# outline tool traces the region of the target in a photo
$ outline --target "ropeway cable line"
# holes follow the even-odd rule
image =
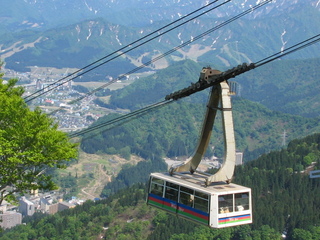
[[[239,66],[221,73],[210,85],[206,86],[207,88],[220,83],[243,73],[259,67],[292,53],[312,45],[320,41],[320,33],[314,36],[296,44],[282,51],[280,51],[255,63],[246,64],[247,68],[243,68],[243,65],[239,65]],[[90,127],[86,129],[69,135],[70,138],[74,138],[82,135],[99,129],[127,119],[145,114],[160,107],[164,106],[173,102],[178,99],[183,98],[192,94],[193,93],[187,94],[185,92],[189,93],[190,87],[180,90],[175,92],[165,97],[166,100],[156,103],[122,116],[118,117],[106,122]],[[193,83],[191,86],[194,92],[202,91],[204,89],[193,89]],[[109,130],[117,126],[113,126],[108,129],[104,129],[103,131]]]
[[[72,138],[77,137],[84,134],[91,132],[103,127],[129,119],[131,120],[131,118],[136,117],[162,107],[173,102],[174,101],[160,101],[162,102],[155,103],[143,108],[129,113],[118,117],[107,122],[96,125],[83,130],[75,133],[70,134],[69,137]]]
[[[106,87],[128,75],[132,74],[145,67],[159,60],[188,45],[193,42],[202,38],[212,32],[217,30],[226,25],[246,15],[261,7],[270,2],[272,2],[272,0],[266,0],[252,7],[230,19],[210,29],[199,35],[198,35],[191,40],[189,40],[172,49],[145,63],[124,74],[113,80],[108,82],[97,88],[76,99],[69,102],[68,104],[72,104],[83,99],[88,96],[89,96],[102,89],[106,88]],[[51,115],[59,111],[62,108],[60,108],[50,113],[48,114]],[[96,67],[103,65],[104,63],[101,64]],[[91,71],[91,69],[87,71],[84,73]],[[30,101],[34,99],[35,97],[31,99],[30,100]]]
[[[224,2],[207,10],[206,11],[191,18],[161,33],[158,32],[178,22],[215,3],[220,0],[216,0],[190,13],[183,17],[176,20],[171,23],[164,26],[131,43],[109,54],[90,64],[76,71],[49,85],[48,86],[50,89],[46,91],[39,90],[31,94],[25,98],[25,102],[29,102],[54,89],[62,85],[95,69],[123,55],[151,41],[179,27],[219,7],[231,1],[232,0],[227,0]],[[140,41],[145,39],[157,33],[157,35],[133,47],[132,46]],[[117,53],[117,55],[99,64],[97,64],[100,62]],[[88,70],[83,72],[82,71],[90,67],[93,67]],[[124,52],[123,50],[127,48],[131,48]],[[76,74],[79,73],[77,76],[71,77]],[[99,65],[94,66],[95,64]]]
[[[316,35],[298,43],[284,50],[274,54],[255,63],[256,67],[258,67],[266,64],[272,61],[281,57],[282,56],[284,56],[296,51],[314,44],[318,42],[320,38],[320,34],[318,34]]]

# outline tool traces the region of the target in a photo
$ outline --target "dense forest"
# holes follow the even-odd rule
[[[253,227],[257,227],[266,223],[279,232],[283,231],[287,232],[289,236],[293,236],[295,228],[313,231],[313,228],[319,226],[320,222],[320,183],[319,179],[309,179],[308,174],[309,170],[315,169],[319,166],[320,158],[320,134],[314,134],[302,140],[294,140],[289,143],[287,149],[266,154],[255,161],[249,162],[244,166],[237,168],[235,178],[238,183],[251,187],[255,201],[254,215],[255,217]],[[302,238],[306,240],[312,238]]]
[[[202,122],[206,105],[202,104],[191,103],[182,100],[148,113],[138,118],[122,122],[116,126],[112,125],[107,127],[85,135],[81,143],[81,148],[88,153],[95,153],[99,152],[111,154],[119,154],[126,158],[133,154],[140,156],[146,159],[150,159],[156,156],[163,157],[190,156],[194,150]],[[282,147],[283,139],[281,135],[285,130],[287,134],[287,140],[290,140],[320,131],[319,120],[318,118],[311,119],[272,111],[259,104],[251,102],[239,97],[234,97],[233,102],[234,121],[237,147],[239,151],[245,152],[245,161],[251,160],[266,152]],[[221,129],[221,125],[220,116],[218,115],[213,134],[211,144],[205,156],[215,155],[222,158],[223,150],[223,137]],[[91,126],[95,126],[109,121],[119,116],[111,114],[101,118]]]
[[[318,80],[320,77],[320,72],[317,70],[320,63],[320,58],[315,59],[295,60],[284,60],[273,62],[240,75],[229,81],[236,81],[238,84],[238,94],[242,97],[262,104],[270,109],[296,115],[307,117],[319,117],[320,107],[317,103],[320,101]],[[198,80],[201,69],[208,66],[223,71],[236,66],[236,64],[229,67],[229,68],[217,66],[214,59],[208,62],[197,63],[189,60],[178,62],[165,69],[158,71],[148,77],[140,79],[132,84],[123,89],[112,91],[109,106],[114,107],[133,110],[158,101],[162,101],[166,95],[186,87]],[[208,93],[204,91],[193,95],[185,100],[194,103],[205,103]]]
[[[233,98],[233,107],[236,135],[237,149],[245,153],[245,162],[254,159],[264,153],[282,147],[284,140],[281,136],[285,131],[286,141],[311,134],[319,131],[319,118],[316,104],[319,100],[315,83],[318,73],[311,70],[319,63],[319,59],[280,61],[275,64],[271,64],[239,76],[235,79],[239,84],[238,96]],[[113,130],[113,126],[85,135],[81,143],[82,149],[88,153],[94,153],[101,152],[111,154],[120,154],[126,158],[134,154],[150,159],[151,155],[157,155],[163,157],[187,156],[193,152],[203,117],[208,91],[202,91],[168,106],[129,122],[123,122]],[[107,91],[110,96],[110,102],[106,103],[98,98],[95,103],[113,109],[124,109],[135,110],[164,99],[167,94],[190,85],[198,79],[201,68],[207,64],[200,64],[190,60],[178,62],[167,68],[131,84],[125,88],[114,91]],[[222,136],[220,125],[216,125],[215,132],[207,156],[215,155],[220,157],[223,151]],[[93,126],[98,125],[117,117],[117,115],[108,115],[98,120]],[[273,111],[266,108],[261,105],[246,100],[246,98],[261,102],[266,105],[273,108]],[[306,101],[314,107],[304,107]],[[275,110],[287,111],[288,114],[279,113]],[[315,118],[306,118],[295,116],[300,115]],[[273,97],[267,97],[271,92]],[[288,73],[287,69],[291,69]]]
[[[190,60],[187,60],[174,63],[168,67],[153,74],[145,78],[140,79],[123,89],[116,90],[111,92],[111,96],[109,104],[109,108],[118,108],[134,110],[153,103],[160,100],[164,100],[164,97],[172,92],[188,86],[191,82],[195,82],[199,79],[199,74],[203,66],[200,64]],[[197,102],[203,102],[207,98],[205,93],[194,94],[192,102],[196,99]]]
[[[88,201],[81,206],[52,215],[37,214],[33,217],[24,219],[27,225],[21,225],[2,233],[0,237],[5,240],[10,239],[95,239],[99,238],[106,239],[147,239],[151,240],[164,239],[178,240],[187,239],[209,239],[220,240],[224,239],[245,240],[264,239],[268,240],[281,239],[282,234],[286,235],[288,240],[315,239],[320,239],[320,179],[310,179],[307,172],[311,169],[317,169],[320,163],[320,134],[314,134],[304,138],[291,141],[286,149],[268,153],[242,166],[236,168],[234,182],[253,188],[253,224],[223,229],[210,229],[170,215],[163,211],[152,208],[145,204],[146,188],[145,181],[118,191],[107,198],[96,202]]]
[[[278,61],[267,65],[239,76],[236,80],[241,86],[241,96],[247,99],[258,102],[270,109],[311,118],[312,117],[318,117],[320,111],[318,103],[320,99],[319,92],[319,86],[318,82],[320,77],[320,72],[317,70],[320,63],[320,58],[315,59],[301,60],[294,60]]]

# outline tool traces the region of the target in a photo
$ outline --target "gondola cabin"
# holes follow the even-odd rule
[[[147,204],[148,204],[185,218],[208,226],[212,228],[222,228],[252,223],[252,214],[251,189],[232,183],[228,184],[223,182],[217,183],[212,183],[207,187],[200,177],[197,173],[191,174],[175,174],[171,177],[169,173],[151,173],[150,178],[148,191]]]
[[[171,166],[168,173],[152,173],[150,176],[147,200],[147,204],[154,206],[190,220],[206,225],[213,228],[223,228],[252,223],[252,212],[251,189],[230,182],[233,177],[235,166],[236,152],[231,101],[231,94],[228,81],[222,81],[212,86],[203,123],[201,132],[196,150],[192,156],[176,166]],[[223,163],[220,169],[213,175],[197,171],[199,165],[209,144],[217,110],[221,111],[225,150]],[[209,67],[203,69],[200,75],[199,81],[213,82],[218,73]],[[173,98],[175,100],[179,98],[180,91],[178,91]],[[182,97],[190,95],[189,89]]]

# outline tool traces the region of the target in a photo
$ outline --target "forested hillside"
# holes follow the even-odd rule
[[[195,148],[205,109],[208,91],[204,91],[162,108],[132,120],[130,119],[115,126],[113,125],[85,135],[81,143],[81,148],[88,153],[97,153],[118,154],[129,160],[132,153],[149,161],[138,163],[139,171],[132,171],[136,167],[128,166],[103,189],[101,197],[109,196],[116,189],[126,187],[147,178],[140,175],[145,169],[148,174],[151,170],[164,170],[165,166],[161,158],[167,157],[171,158],[180,157],[185,158],[191,155]],[[290,140],[320,131],[319,118],[306,118],[282,113],[270,110],[263,106],[240,97],[233,97],[234,122],[236,137],[237,150],[244,152],[244,161],[246,162],[256,158],[262,154],[280,148]],[[165,95],[188,85],[197,79],[202,65],[188,60],[176,64],[144,79],[139,80],[124,89],[111,92],[111,101],[107,106],[114,109],[121,108],[136,109],[163,99]],[[281,69],[285,66],[293,66],[299,62],[300,70],[312,68],[318,60],[307,60],[305,61],[289,61],[266,68],[262,68],[257,76],[262,75],[266,78],[270,77],[271,84],[278,84],[283,89],[291,86],[292,81],[282,76]],[[223,154],[223,137],[218,116],[211,142],[206,154],[209,158],[213,155],[222,158]],[[256,81],[250,75],[245,81],[239,78],[239,82],[244,82],[252,93],[256,87],[258,93],[264,92],[260,95],[261,99],[268,94],[264,83],[260,78]],[[313,85],[308,82],[315,82],[316,73],[311,73],[308,81],[296,85],[301,86],[308,92]],[[98,120],[93,127],[115,118],[120,115],[108,115]],[[274,78],[278,72],[282,82],[278,83]],[[274,66],[276,70],[272,74],[268,74]],[[270,102],[275,101],[279,98],[274,97]],[[294,76],[294,69],[290,76]],[[292,100],[287,97],[289,103]],[[257,98],[258,94],[253,95]]]
[[[291,141],[286,149],[269,153],[236,169],[235,182],[252,188],[253,196],[253,224],[249,225],[218,230],[205,227],[174,217],[162,211],[146,206],[144,200],[146,192],[144,183],[120,191],[106,199],[95,202],[89,201],[73,209],[64,211],[51,216],[37,215],[25,221],[29,222],[2,233],[1,239],[80,239],[94,239],[98,238],[107,239],[169,239],[173,240],[184,239],[188,240],[199,239],[229,239],[238,240],[261,239],[272,240],[281,239],[281,234],[286,234],[288,240],[309,239],[320,239],[320,179],[309,179],[307,169],[314,169],[320,166],[320,134],[315,134],[304,138]],[[316,167],[307,168],[312,165]]]
[[[111,154],[119,153],[124,157],[134,154],[138,155],[146,159],[150,159],[155,156],[162,157],[190,156],[195,148],[204,114],[206,104],[191,103],[180,101],[148,113],[138,118],[127,121],[116,127],[107,130],[99,129],[95,132],[89,133],[82,138],[81,147],[86,153],[92,153],[101,152]],[[233,102],[234,120],[237,150],[245,152],[245,161],[255,158],[260,154],[281,148],[283,140],[281,134],[286,131],[288,140],[303,136],[320,131],[319,119],[310,119],[281,113],[269,110],[259,104],[240,98],[234,98]],[[214,131],[211,144],[206,156],[216,155],[222,158],[223,146],[223,137],[221,129],[221,123],[218,118]],[[120,115],[109,115],[98,120],[93,126],[95,126],[119,116]],[[213,145],[215,149],[213,153],[212,149]]]
[[[320,89],[318,82],[320,78],[320,72],[316,70],[320,64],[320,58],[315,59],[295,60],[282,60],[270,63],[266,65],[240,75],[229,81],[236,81],[238,84],[238,95],[244,98],[260,103],[273,110],[308,117],[319,117],[320,107],[320,97],[319,93]],[[229,68],[219,66],[214,58],[210,62],[204,63],[199,63],[189,60],[179,62],[146,78],[141,79],[123,89],[111,92],[111,96],[109,104],[110,108],[134,109],[163,100],[165,96],[173,92],[189,86],[198,80],[202,67],[210,66],[221,71],[227,70]],[[200,92],[191,97],[186,98],[186,101],[197,102],[204,102],[207,98],[207,92]]]
[[[270,109],[297,115],[308,117],[320,117],[320,94],[319,96],[320,88],[318,83],[320,78],[320,73],[317,69],[320,64],[320,58],[314,59],[277,61],[239,76],[236,80],[241,86],[241,96],[250,100],[258,102],[264,105]]]
[[[173,92],[189,86],[190,83],[198,81],[200,72],[203,66],[203,65],[190,60],[182,61],[173,64],[165,69],[161,70],[154,74],[148,77],[140,79],[132,84],[123,89],[112,91],[108,107],[113,108],[129,109],[132,110],[160,101],[164,100],[165,96]],[[203,102],[207,99],[206,91],[192,95],[192,101]],[[186,98],[187,102],[190,98]]]
[[[287,149],[266,154],[254,161],[248,163],[244,166],[237,168],[236,172],[235,181],[241,184],[251,187],[253,192],[255,203],[254,216],[255,214],[254,227],[267,223],[271,227],[279,231],[287,231],[289,235],[293,235],[296,228],[307,230],[312,230],[320,224],[320,183],[319,179],[308,179],[309,170],[316,169],[319,167],[320,157],[320,134],[315,134],[300,140],[294,140],[289,143]],[[312,238],[302,238],[306,240]]]

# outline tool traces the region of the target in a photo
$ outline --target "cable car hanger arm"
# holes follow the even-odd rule
[[[254,64],[246,65],[248,64],[242,64],[237,67],[222,73],[220,71],[209,68],[204,68],[202,69],[198,83],[194,84],[189,87],[169,95],[169,99],[176,99],[192,94],[191,89],[193,92],[202,91],[198,89],[206,88],[212,85],[212,87],[207,105],[207,111],[203,122],[202,129],[197,148],[193,156],[188,159],[183,163],[176,167],[172,167],[169,171],[171,175],[177,172],[188,172],[194,173],[199,165],[209,144],[216,115],[218,110],[222,110],[222,120],[225,148],[225,154],[222,166],[216,174],[205,177],[207,186],[214,182],[225,182],[230,183],[233,176],[235,165],[235,158],[236,158],[234,130],[233,123],[232,110],[229,85],[225,79],[233,77],[239,74],[254,68]],[[201,85],[197,89],[197,85]],[[196,89],[192,87],[196,85]]]
[[[181,98],[186,97],[194,93],[198,92],[227,80],[243,73],[251,70],[255,68],[257,66],[253,63],[247,64],[248,63],[244,63],[242,64],[237,66],[224,72],[221,72],[217,70],[211,69],[210,67],[204,68],[202,69],[198,82],[194,83],[192,83],[189,87],[179,90],[168,95],[166,95],[165,100],[176,100]]]

